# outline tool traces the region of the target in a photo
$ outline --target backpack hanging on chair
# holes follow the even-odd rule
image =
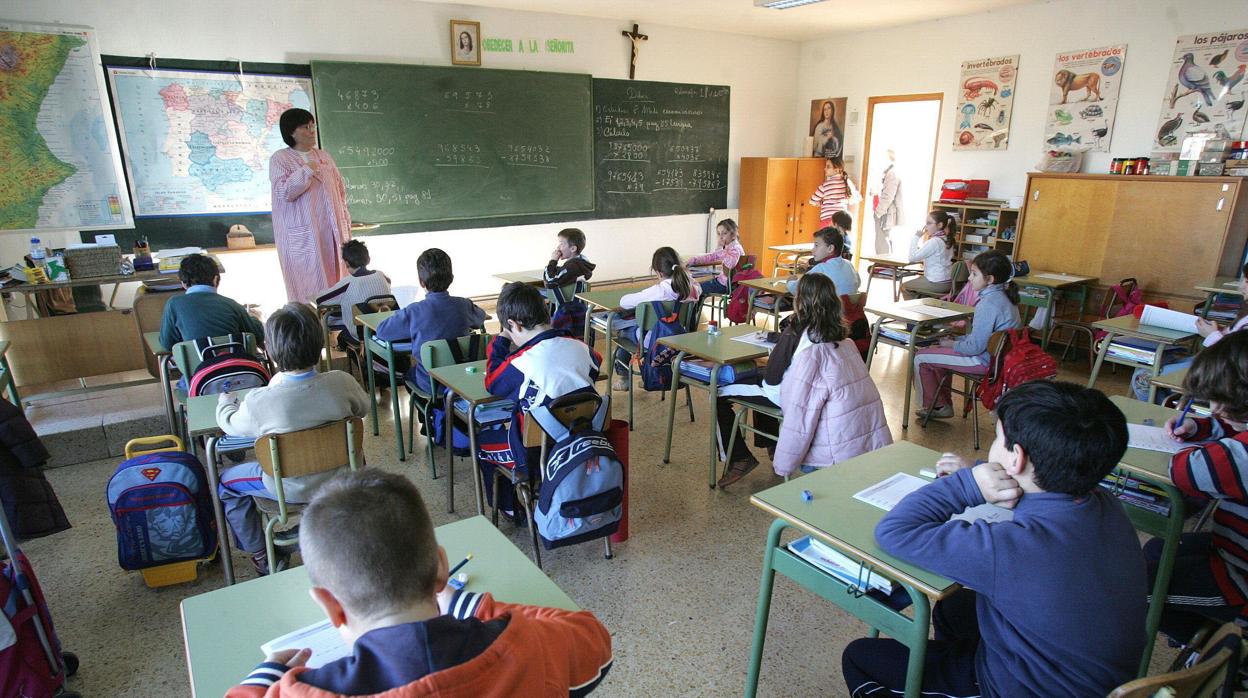
[[[201,362],[190,377],[188,393],[190,397],[235,391],[267,385],[271,377],[268,368],[257,356],[246,351],[244,337],[240,334],[230,334],[220,343],[211,338],[202,338],[194,341],[195,350]]]
[[[623,510],[624,486],[624,468],[603,430],[610,403],[602,401],[592,418],[578,420],[568,427],[558,420],[547,406],[537,406],[528,413],[555,442],[542,466],[542,480],[533,522],[545,548],[550,549],[592,540],[614,534],[619,529]]]
[[[686,328],[678,320],[681,304],[676,303],[671,313],[665,315],[663,305],[658,302],[650,302],[651,309],[658,319],[653,328],[647,333],[642,344],[643,349],[641,357],[640,368],[643,389],[647,391],[665,391],[671,389],[672,375],[671,364],[679,351],[658,343],[661,338],[687,333]]]
[[[583,291],[585,286],[584,281],[577,281],[574,286],[575,290],[570,298],[564,296],[564,287],[550,288],[546,289],[552,296],[555,308],[551,318],[551,324],[553,328],[569,331],[574,337],[582,337],[584,333],[588,307],[584,301],[576,297],[575,293]]]
[[[1037,345],[1031,342],[1027,328],[1007,330],[1007,348],[1002,354],[1000,366],[993,381],[986,380],[981,381],[976,391],[977,397],[986,409],[992,410],[1003,395],[1010,390],[1024,383],[1035,380],[1054,379],[1057,374],[1057,362]]]
[[[750,288],[739,284],[741,282],[752,279],[763,278],[762,274],[754,268],[750,267],[736,272],[732,278],[734,287],[728,303],[725,315],[729,321],[738,324],[746,322],[749,314]]]

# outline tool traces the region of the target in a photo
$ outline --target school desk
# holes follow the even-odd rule
[[[199,445],[200,458],[205,467],[218,535],[224,578],[227,585],[234,585],[234,575],[231,554],[231,534],[226,522],[222,505],[218,493],[219,475],[217,471],[217,445],[220,439],[221,431],[216,419],[216,410],[220,395],[212,394],[187,398],[187,433],[191,440]],[[250,391],[244,390],[237,393],[242,396]]]
[[[1170,504],[1169,516],[1165,516],[1134,506],[1124,504],[1124,508],[1136,529],[1161,538],[1164,542],[1147,617],[1146,630],[1148,639],[1137,676],[1143,677],[1148,671],[1155,638],[1160,621],[1184,521],[1184,498],[1171,479],[1169,469],[1171,455],[1163,452],[1132,448],[1128,448],[1115,472],[1115,476],[1137,479],[1151,484],[1165,492]],[[1153,426],[1162,427],[1169,418],[1176,415],[1177,411],[1122,396],[1111,396],[1110,400],[1122,411],[1129,423],[1141,424],[1150,419]]]
[[[875,541],[874,529],[886,511],[853,498],[854,494],[901,472],[917,475],[920,469],[933,467],[940,456],[939,452],[902,441],[803,476],[751,496],[751,503],[774,516],[766,543],[745,695],[750,698],[756,694],[776,572],[866,622],[873,638],[881,632],[910,647],[905,698],[919,698],[932,604],[961,589],[959,584],[884,553]],[[810,535],[861,564],[858,583],[850,585],[814,567],[781,545],[781,535],[789,528],[801,535]],[[912,615],[897,612],[872,595],[865,595],[860,585],[865,574],[884,576],[905,589],[913,604]],[[810,502],[802,498],[803,489],[813,494]],[[797,603],[808,603],[808,598],[794,599]]]
[[[1167,348],[1187,342],[1199,336],[1195,333],[1172,330],[1160,327],[1141,324],[1138,318],[1130,315],[1095,321],[1092,326],[1107,333],[1101,342],[1099,351],[1087,384],[1089,388],[1094,386],[1100,370],[1105,361],[1130,367],[1147,369],[1154,378],[1160,374],[1164,353]],[[1152,364],[1132,360],[1128,358],[1107,356],[1112,341],[1118,337],[1134,338],[1156,343]],[[1148,402],[1154,401],[1157,385],[1150,384],[1148,395]]]
[[[1041,346],[1047,350],[1055,312],[1055,302],[1058,295],[1069,293],[1078,293],[1079,301],[1079,313],[1078,317],[1082,317],[1086,303],[1089,286],[1097,281],[1097,277],[1084,276],[1041,270],[1031,270],[1026,276],[1015,277],[1014,281],[1020,287],[1023,303],[1043,310],[1045,314]]]
[[[365,349],[361,369],[368,376],[368,390],[370,398],[370,412],[375,436],[379,434],[379,424],[376,391],[376,377],[372,365],[372,356],[375,355],[386,363],[389,382],[392,415],[399,460],[406,461],[401,418],[399,391],[399,381],[395,369],[397,356],[404,354],[411,353],[410,342],[389,342],[377,339],[375,333],[378,326],[393,314],[393,310],[380,312],[357,315],[355,321],[363,327],[362,345]]]
[[[1237,277],[1222,276],[1194,285],[1196,290],[1205,292],[1207,296],[1201,310],[1201,317],[1207,319],[1215,297],[1220,294],[1242,296],[1239,290],[1239,282]]]
[[[505,283],[519,282],[540,287],[544,286],[544,269],[538,269],[534,270],[527,270],[494,274],[493,277],[501,280]]]
[[[1179,393],[1183,393],[1183,384],[1188,373],[1190,367],[1185,367],[1171,372],[1158,375],[1150,379],[1150,384],[1156,388],[1167,389]]]
[[[476,407],[502,399],[489,393],[484,387],[486,360],[437,367],[430,370],[432,394],[436,395],[439,383],[447,388],[444,407],[449,425],[451,416],[457,413],[453,410],[455,397],[460,397],[469,404],[464,419],[469,439],[470,465],[472,470],[477,504],[477,514],[482,515],[485,507],[483,485],[477,459],[477,437],[475,415]],[[454,468],[453,438],[447,436],[446,445],[448,459],[447,472],[448,512],[454,512]],[[469,368],[476,369],[470,372]]]
[[[149,350],[159,361],[159,375],[162,388],[162,396],[168,427],[168,433],[173,434],[178,433],[174,404],[173,389],[170,367],[172,363],[172,355],[170,349],[164,346],[160,339],[160,331],[144,332],[143,337]]]
[[[778,252],[773,267],[773,276],[779,276],[780,272],[785,271],[795,273],[802,258],[812,256],[813,242],[799,243],[768,246],[769,250]]]
[[[868,306],[864,311],[878,317],[872,325],[872,335],[866,363],[869,372],[879,342],[906,349],[908,353],[905,396],[902,428],[908,429],[912,393],[914,389],[914,359],[919,347],[917,342],[920,335],[925,339],[942,337],[950,334],[950,330],[939,326],[973,317],[974,307],[931,298],[921,298],[901,302],[887,306]],[[890,328],[900,330],[908,336],[905,343],[881,335],[881,328],[886,323],[904,323],[890,324]],[[944,316],[933,315],[928,309],[937,309],[951,313]]]
[[[641,284],[603,290],[580,292],[576,297],[588,305],[583,339],[590,348],[594,346],[591,336],[595,329],[602,331],[605,337],[605,350],[603,354],[603,365],[609,369],[599,371],[609,382],[612,374],[610,368],[613,364],[614,331],[613,326],[615,315],[623,310],[619,303],[623,296],[649,288],[653,284]],[[608,403],[611,402],[608,389]],[[608,418],[610,415],[610,403],[608,409]],[[595,316],[594,312],[602,315]]]
[[[795,276],[779,276],[751,279],[740,281],[738,285],[750,288],[747,306],[752,324],[755,311],[755,300],[759,293],[771,294],[774,300],[769,313],[772,317],[773,329],[779,330],[779,313],[782,300],[789,296],[787,285],[789,281],[800,279],[800,275]]]
[[[708,383],[685,377],[683,383],[708,391],[710,408],[707,419],[709,438],[709,485],[713,490],[716,485],[716,466],[718,461],[716,412],[718,393],[718,377],[721,367],[734,362],[745,361],[767,356],[768,350],[761,346],[731,339],[737,336],[758,332],[758,327],[744,324],[720,329],[719,335],[710,335],[705,331],[682,334],[660,338],[658,342],[679,352],[672,363],[672,380],[668,408],[667,433],[663,462],[669,464],[675,412],[682,383],[681,362],[688,356],[713,362]]]
[[[910,262],[908,258],[889,255],[865,255],[860,258],[869,263],[867,273],[867,285],[866,290],[868,294],[872,279],[877,277],[890,279],[892,283],[894,302],[898,301],[900,297],[900,285],[903,280],[912,276],[919,276],[922,272],[922,262]]]
[[[324,613],[307,592],[311,585],[303,566],[187,598],[180,604],[183,635],[192,694],[200,698],[218,698],[248,675],[264,658],[259,646],[272,639],[324,619]],[[453,566],[470,553],[474,558],[462,569],[468,576],[467,590],[475,592],[490,592],[497,600],[577,611],[580,607],[484,517],[478,516],[438,526],[434,532]]]

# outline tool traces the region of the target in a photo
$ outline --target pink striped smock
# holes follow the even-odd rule
[[[319,164],[319,173],[315,178],[300,153],[291,147],[274,152],[270,160],[269,171],[272,190],[272,217],[275,241],[288,298],[292,302],[312,302],[319,291],[335,284],[346,272],[340,257],[340,245],[350,239],[350,217],[347,206],[345,184],[332,158],[318,147],[311,150],[312,158]]]

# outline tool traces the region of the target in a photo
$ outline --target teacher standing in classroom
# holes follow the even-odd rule
[[[317,147],[316,125],[313,115],[305,109],[291,108],[282,113],[279,123],[282,138],[289,147],[273,153],[269,165],[272,197],[272,220],[278,256],[289,302],[312,302],[318,292],[335,284],[344,273],[339,253],[340,246],[350,239],[350,217],[346,202],[345,183],[330,155]]]

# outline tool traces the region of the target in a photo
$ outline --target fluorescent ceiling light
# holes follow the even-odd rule
[[[825,0],[754,0],[755,6],[781,10],[788,9],[824,1]]]

